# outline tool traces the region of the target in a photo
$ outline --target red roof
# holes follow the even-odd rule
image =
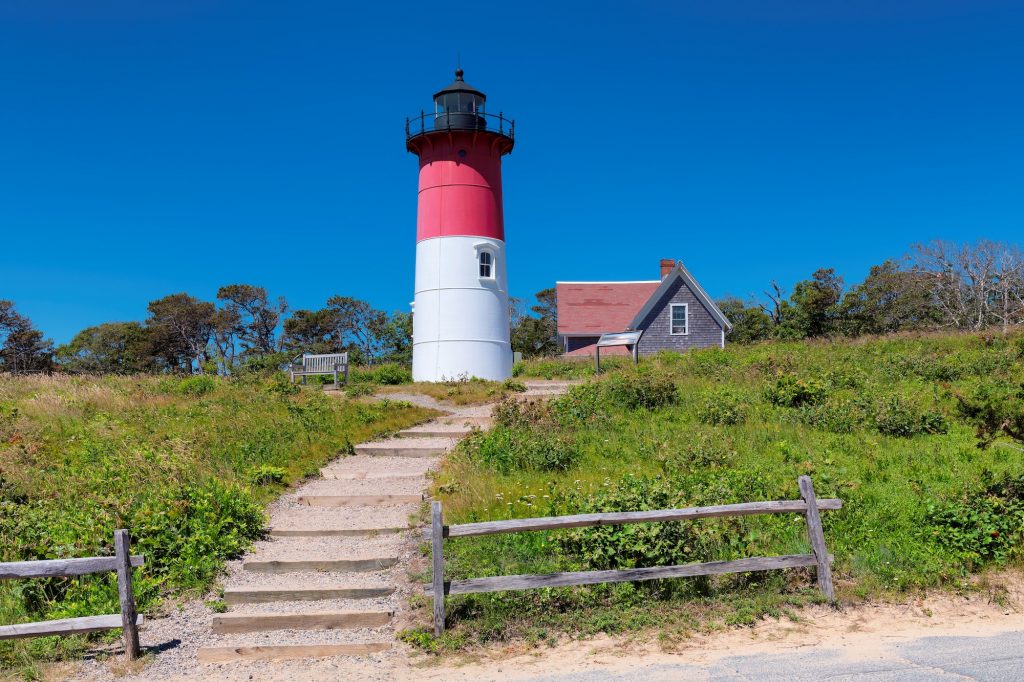
[[[625,330],[639,311],[658,288],[661,281],[639,282],[560,282],[556,283],[558,327],[558,334],[599,334],[609,332],[619,332]]]

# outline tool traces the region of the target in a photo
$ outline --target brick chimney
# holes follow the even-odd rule
[[[664,280],[670,273],[675,266],[675,260],[671,259],[660,259],[660,271],[661,279]]]

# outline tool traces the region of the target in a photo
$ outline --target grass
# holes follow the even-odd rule
[[[292,483],[315,474],[325,462],[359,442],[413,425],[434,413],[402,402],[357,400],[326,395],[312,386],[302,391],[282,377],[227,380],[210,377],[166,378],[145,376],[88,378],[0,376],[0,562],[112,554],[113,529],[125,526],[133,533],[133,549],[148,556],[146,567],[136,572],[135,586],[141,609],[153,608],[163,597],[204,592],[229,558],[243,552],[264,528],[263,505]],[[0,624],[118,612],[117,593],[112,574],[71,579],[0,582]],[[75,658],[87,643],[83,637],[0,641],[0,667],[12,674],[30,678],[40,676],[40,662]]]
[[[435,483],[448,523],[605,511],[660,508],[771,499],[798,499],[797,476],[809,473],[820,497],[841,497],[846,508],[822,515],[841,601],[895,597],[940,586],[963,587],[988,566],[1020,563],[1024,541],[1024,464],[1011,443],[979,449],[974,427],[962,418],[954,394],[973,395],[993,387],[1024,387],[1024,340],[1020,337],[933,334],[830,342],[780,342],[657,356],[634,370],[625,363],[544,406],[501,405],[495,430],[469,439],[452,455]],[[670,632],[746,623],[818,599],[811,569],[784,572],[464,596],[450,600],[450,631],[431,647],[455,649],[492,641],[533,641],[553,636],[624,632],[647,626]],[[445,544],[450,578],[659,565],[810,551],[802,516],[787,515],[514,534],[452,540]],[[587,375],[581,363],[545,359],[517,366],[518,376],[570,377]]]

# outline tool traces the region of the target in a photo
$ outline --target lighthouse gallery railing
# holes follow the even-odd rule
[[[503,116],[503,113],[495,114],[480,112],[450,112],[428,113],[422,110],[420,115],[412,117],[406,119],[406,135],[408,139],[433,132],[446,131],[470,130],[494,132],[514,140],[514,132],[515,124],[514,120]]]

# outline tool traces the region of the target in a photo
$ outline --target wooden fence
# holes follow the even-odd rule
[[[0,626],[0,640],[29,637],[78,634],[119,628],[123,628],[125,647],[128,660],[135,660],[140,654],[138,627],[144,616],[137,614],[132,587],[132,568],[144,565],[144,557],[130,555],[128,530],[115,530],[115,556],[0,563],[0,580],[34,578],[69,577],[116,571],[121,614],[94,616]]]
[[[840,499],[817,499],[810,477],[801,476],[798,481],[802,499],[790,501],[766,501],[680,509],[528,518],[444,526],[441,502],[432,502],[432,527],[425,532],[432,544],[433,583],[426,592],[433,596],[434,634],[441,635],[445,624],[445,596],[473,593],[687,577],[816,566],[818,586],[828,600],[834,600],[830,557],[827,552],[819,511],[842,509]],[[515,532],[636,523],[680,521],[707,518],[770,514],[800,513],[806,517],[808,534],[812,550],[811,554],[775,556],[658,567],[526,575],[502,576],[454,581],[444,581],[443,538],[468,537]]]

